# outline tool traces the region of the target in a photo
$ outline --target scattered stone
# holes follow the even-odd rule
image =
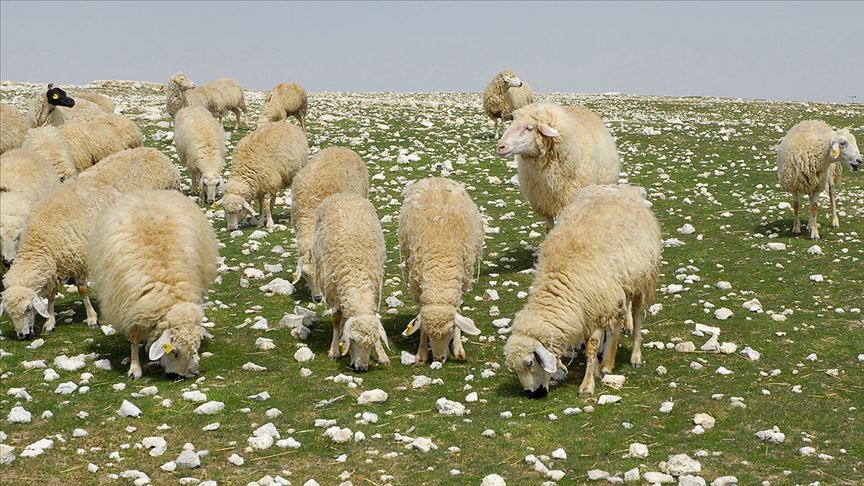
[[[387,401],[388,397],[387,393],[380,389],[374,389],[372,390],[364,391],[357,399],[357,404],[362,405],[379,403],[383,403]]]

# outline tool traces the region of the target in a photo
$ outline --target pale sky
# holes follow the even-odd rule
[[[853,94],[864,103],[864,2],[629,2],[613,3],[512,1],[508,2],[341,2],[319,3],[283,2],[22,2],[2,0],[0,7],[0,80],[84,84],[96,79],[127,79],[165,82],[172,73],[182,70],[198,83],[224,76],[234,77],[249,89],[268,89],[282,81],[298,82],[311,91],[480,91],[497,71],[509,67],[538,92],[619,92],[635,94],[689,95],[848,102]]]

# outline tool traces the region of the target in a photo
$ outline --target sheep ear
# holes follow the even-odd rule
[[[386,349],[389,351],[389,344],[387,335],[383,325],[379,319],[378,323],[378,327],[379,335]]]
[[[0,316],[2,316],[5,308],[4,303],[1,295],[0,297]]]
[[[541,134],[547,137],[552,138],[556,138],[560,135],[559,131],[555,129],[547,124],[541,123],[538,128]]]
[[[171,341],[171,329],[166,329],[156,341],[151,344],[148,355],[150,360],[153,361],[159,360],[165,353],[170,353],[175,349]]]
[[[223,199],[220,198],[215,201],[214,200],[213,207],[221,207],[223,204]]]
[[[47,305],[47,300],[43,299],[37,295],[33,297],[32,301],[33,309],[41,316],[45,318],[50,318],[50,314]]]
[[[299,255],[298,257],[297,264],[292,281],[292,285],[296,285],[298,283],[302,276],[302,264],[300,260]]]
[[[254,216],[258,216],[259,215],[248,201],[243,201],[243,206],[250,214]]]
[[[541,344],[537,343],[534,348],[534,355],[543,370],[549,373],[555,373],[557,369],[557,360],[554,355],[550,352]]]
[[[409,322],[405,330],[403,331],[402,336],[407,337],[417,332],[422,326],[419,315]]]
[[[350,318],[343,323],[343,330],[339,345],[339,350],[341,355],[344,356],[348,353],[350,347],[351,337],[351,325],[353,322],[353,318]]]
[[[463,332],[470,335],[479,335],[481,332],[476,326],[473,320],[467,317],[463,316],[457,312],[455,315],[455,323],[458,328]]]
[[[840,154],[839,143],[836,139],[832,139],[830,143],[830,155],[831,159],[835,159],[839,158]]]
[[[220,193],[224,193],[225,183],[224,178],[220,177],[217,186],[217,192]]]

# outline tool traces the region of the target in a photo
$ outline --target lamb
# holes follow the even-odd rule
[[[5,103],[0,103],[0,155],[10,150],[20,147],[29,125],[25,117],[12,105]]]
[[[198,373],[198,351],[202,337],[203,305],[210,285],[217,275],[218,248],[213,229],[196,204],[179,192],[149,190],[128,196],[106,212],[93,229],[87,249],[95,291],[100,303],[103,320],[119,331],[128,334],[131,342],[131,361],[128,375],[131,380],[143,376],[138,354],[139,339],[147,339],[150,361],[160,360],[166,374],[187,376]]]
[[[265,217],[259,222],[269,228],[275,227],[272,215],[277,195],[283,189],[291,185],[295,174],[308,160],[308,147],[305,136],[299,128],[291,124],[267,122],[263,124],[243,138],[235,148],[231,174],[223,197],[217,204],[223,206],[225,210],[227,229],[231,231],[237,228],[248,213],[255,214],[249,202],[253,198],[257,199],[260,208]],[[269,206],[265,206],[265,200],[269,196]]]
[[[305,135],[307,133],[305,121],[308,105],[307,94],[305,89],[300,85],[293,83],[281,83],[268,93],[263,108],[262,119],[273,122],[285,120],[287,116],[294,116],[298,121]]]
[[[34,312],[46,318],[42,331],[49,332],[55,328],[54,301],[59,283],[71,277],[75,279],[79,294],[84,302],[87,316],[86,321],[91,328],[97,326],[97,315],[87,295],[87,284],[88,270],[86,256],[87,238],[103,210],[115,203],[122,196],[112,187],[93,180],[74,180],[64,183],[36,205],[29,218],[15,261],[3,279],[4,289],[0,307],[9,313],[20,340],[34,335]],[[48,297],[46,303],[42,296]]]
[[[39,154],[51,163],[61,180],[66,180],[78,175],[78,169],[75,164],[72,147],[66,139],[60,132],[58,128],[50,125],[44,127],[36,128],[32,128],[27,131],[22,144],[22,148]]]
[[[363,197],[367,196],[369,185],[368,171],[364,162],[355,152],[347,148],[331,147],[322,150],[313,156],[310,161],[298,171],[292,185],[292,213],[291,218],[295,231],[298,255],[297,270],[294,277],[295,285],[303,275],[314,301],[319,302],[324,298],[322,292],[315,284],[315,268],[312,263],[311,250],[315,228],[316,209],[324,199],[333,194],[347,192],[353,193]]]
[[[210,204],[216,201],[217,195],[224,185],[222,174],[225,165],[226,149],[226,135],[220,122],[212,116],[206,108],[198,106],[188,106],[180,109],[176,114],[174,124],[175,133],[174,140],[178,156],[182,164],[186,166],[190,176],[192,193],[199,196],[200,201]]]
[[[593,394],[598,341],[610,326],[615,333],[623,321],[632,326],[634,339],[631,360],[633,366],[641,366],[641,325],[645,310],[653,301],[661,254],[660,228],[654,215],[647,209],[638,189],[624,185],[587,186],[576,192],[573,202],[560,214],[559,224],[549,233],[541,246],[537,272],[526,305],[515,315],[511,335],[504,348],[506,365],[516,373],[529,398],[546,397],[551,376],[559,370],[567,372],[560,358],[564,351],[587,341],[586,357],[589,363],[580,390],[582,397]],[[614,353],[606,352],[602,366],[603,371],[610,372],[614,365]]]
[[[498,154],[502,157],[514,155],[518,164],[518,178],[520,186],[532,207],[545,221],[548,229],[553,228],[555,216],[570,203],[578,190],[586,185],[616,183],[620,167],[620,163],[614,139],[600,118],[583,107],[565,107],[550,103],[534,103],[515,112],[513,122],[498,142]]]
[[[50,163],[38,154],[22,149],[13,149],[0,155],[0,250],[4,263],[13,261],[29,216],[35,205],[59,185],[59,179]]]
[[[466,191],[460,184],[444,178],[430,177],[411,184],[404,192],[404,200],[399,219],[399,233],[400,249],[408,270],[410,289],[414,299],[421,307],[418,316],[408,324],[402,336],[408,336],[420,330],[420,340],[416,363],[427,363],[428,357],[427,339],[431,346],[433,359],[442,363],[446,361],[452,344],[452,355],[457,359],[466,359],[461,340],[461,333],[475,335],[481,333],[472,320],[459,313],[463,293],[470,289],[475,268],[482,256],[484,236],[483,222],[479,210]]]
[[[386,251],[382,230],[374,208],[367,199],[357,194],[348,192],[331,195],[321,203],[316,211],[315,235],[312,250],[312,257],[317,270],[315,276],[318,287],[322,289],[327,305],[333,309],[333,336],[328,356],[334,360],[350,352],[352,369],[364,373],[368,368],[371,350],[375,349],[380,365],[389,365],[389,359],[382,345],[388,346],[386,332],[376,312],[380,304]]]
[[[512,113],[513,109],[507,96],[508,90],[512,88],[518,88],[523,85],[522,81],[510,70],[504,70],[495,75],[492,80],[485,89],[483,96],[483,107],[486,114],[493,120],[495,127],[495,137],[499,137],[499,120],[506,121],[512,119]],[[525,101],[524,92],[518,96],[518,101]],[[533,100],[533,93],[530,98]]]
[[[248,117],[247,108],[242,88],[237,81],[229,78],[223,78],[212,81],[201,87],[196,87],[184,72],[178,72],[171,76],[165,88],[167,100],[166,107],[169,114],[173,119],[180,108],[187,106],[202,106],[206,108],[220,121],[229,111],[234,113],[236,118],[235,129],[240,127],[241,112],[243,115],[245,124],[248,125]]]
[[[53,126],[59,126],[70,120],[90,120],[100,117],[106,113],[100,105],[86,99],[76,100],[68,96],[66,92],[60,88],[49,84],[47,91],[37,93],[29,102],[30,109],[29,116],[30,126],[34,128],[48,125]]]
[[[777,156],[777,169],[780,185],[792,194],[792,208],[795,215],[793,233],[798,234],[802,231],[799,217],[800,199],[801,194],[808,194],[810,206],[809,226],[811,239],[819,239],[818,222],[818,200],[821,193],[827,188],[832,212],[832,228],[839,228],[839,221],[836,210],[834,187],[840,183],[842,169],[841,162],[854,172],[862,166],[862,156],[857,146],[856,139],[848,129],[834,130],[825,121],[815,120],[806,120],[794,125],[779,144]]]
[[[71,147],[73,162],[78,172],[84,171],[108,155],[123,150],[142,146],[143,140],[141,131],[133,121],[119,114],[105,114],[101,117],[91,120],[69,122],[65,123],[58,128],[60,134],[67,140]]]
[[[156,148],[142,147],[117,152],[106,157],[90,169],[80,174],[79,179],[92,179],[114,187],[120,192],[124,194],[135,191],[153,189],[180,190],[180,175],[176,166],[163,154]]]

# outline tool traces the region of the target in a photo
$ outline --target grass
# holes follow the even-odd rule
[[[158,370],[149,370],[138,382],[127,382],[122,360],[129,355],[127,340],[87,330],[82,305],[71,292],[56,305],[58,313],[72,308],[76,315],[34,350],[15,340],[8,316],[1,319],[0,383],[6,388],[24,387],[34,399],[22,405],[34,415],[32,424],[10,424],[4,419],[17,400],[11,396],[0,397],[1,428],[17,451],[44,437],[54,437],[55,447],[35,459],[20,458],[0,468],[3,484],[94,484],[130,468],[146,472],[154,484],[174,484],[183,476],[241,485],[268,475],[280,475],[299,485],[312,477],[322,484],[337,484],[343,470],[354,484],[478,484],[484,475],[497,472],[511,484],[539,484],[546,479],[523,461],[526,454],[547,455],[560,446],[567,451],[567,460],[543,460],[548,467],[565,471],[564,484],[584,483],[587,470],[598,468],[616,474],[637,466],[651,472],[671,454],[687,453],[700,460],[704,479],[735,474],[741,484],[859,484],[864,454],[864,368],[856,356],[864,351],[863,316],[850,310],[860,305],[864,278],[864,178],[847,172],[839,196],[841,229],[832,230],[823,199],[821,255],[807,254],[814,241],[791,233],[791,211],[777,206],[790,198],[779,189],[774,171],[775,143],[800,119],[819,118],[862,134],[864,111],[860,105],[827,105],[695,98],[547,95],[542,98],[570,104],[581,102],[608,120],[619,145],[627,181],[647,189],[666,238],[680,238],[685,246],[665,248],[658,300],[663,310],[645,320],[646,342],[693,341],[698,349],[706,339],[690,335],[696,322],[722,327],[721,340],[761,351],[760,361],[747,361],[738,352],[728,355],[645,348],[643,368],[629,369],[630,340],[623,338],[616,371],[627,377],[620,392],[599,385],[595,398],[584,400],[577,395],[584,364],[579,357],[570,366],[570,375],[543,400],[526,400],[515,377],[502,367],[502,343],[469,339],[466,362],[448,362],[442,370],[399,365],[399,351],[416,352],[417,339],[399,336],[417,310],[402,282],[396,232],[401,191],[407,182],[439,173],[446,160],[499,233],[488,235],[480,279],[465,297],[465,311],[489,337],[495,333],[489,311],[494,304],[508,318],[524,304],[516,293],[529,290],[534,254],[545,228],[509,180],[516,173],[494,155],[494,139],[476,94],[318,94],[311,98],[310,146],[347,145],[360,153],[375,176],[370,197],[382,218],[388,250],[385,296],[402,291],[397,314],[384,314],[394,363],[388,370],[373,366],[356,390],[326,379],[340,373],[352,375],[346,358],[335,363],[326,358],[331,333],[329,318],[321,318],[306,342],[317,358],[302,365],[292,359],[297,343],[288,330],[254,331],[241,324],[261,315],[273,326],[296,305],[312,306],[302,284],[291,297],[266,296],[257,288],[270,278],[240,287],[242,267],[281,263],[287,280],[296,263],[287,206],[280,206],[276,216],[290,229],[269,234],[257,251],[248,251],[247,236],[231,238],[218,218],[214,220],[227,266],[233,267],[212,290],[208,314],[215,338],[205,344],[199,380],[170,381]],[[84,353],[111,360],[113,371],[97,370],[92,364],[45,384],[41,370],[23,370],[20,362]],[[156,140],[165,130],[140,117],[142,104],[159,105],[162,96],[145,90],[113,92],[140,124],[150,145],[170,152],[170,142]],[[246,439],[256,427],[272,421],[284,438],[290,435],[303,444],[300,448],[246,452]],[[158,466],[177,457],[186,441],[208,452],[199,469],[166,473]],[[180,393],[195,387],[226,406],[219,416],[197,416]],[[323,417],[367,436],[362,443],[335,444],[312,424]],[[463,402],[471,412],[462,418],[438,416],[433,407],[439,396]],[[432,439],[439,449],[426,453],[408,450],[394,440],[394,433]],[[88,394],[56,395],[58,382],[80,381],[80,372],[93,373]],[[168,452],[155,459],[135,445],[153,434],[167,438]],[[766,311],[793,311],[784,323],[743,309],[740,303],[757,297]],[[390,393],[385,404],[358,406],[354,397],[376,387]],[[691,435],[693,415],[701,411],[716,417],[716,426],[702,435]],[[776,425],[787,435],[783,445],[766,445],[753,434]],[[138,419],[117,417],[116,411],[126,398],[144,411]],[[624,458],[631,442],[647,443],[651,454],[645,459]],[[413,375],[443,379],[443,384],[412,390]],[[253,344],[260,335],[274,339],[278,349],[262,352]],[[806,444],[834,457],[826,461],[797,452]],[[595,401],[602,393],[620,394],[622,402],[600,406]],[[355,424],[362,411],[378,413],[378,424]],[[715,319],[711,305],[735,311],[726,322]],[[499,290],[498,302],[477,300],[488,287]],[[158,387],[157,396],[134,397],[130,394],[150,385]],[[417,162],[396,163],[400,150],[420,156]],[[565,417],[564,408],[590,406],[594,411]],[[251,361],[268,369],[262,372],[243,371],[240,366]],[[670,283],[683,283],[685,291],[674,295],[664,291]],[[786,243],[786,251],[767,251],[768,240]],[[242,467],[226,462],[232,452],[246,458]],[[246,398],[266,390],[272,398],[262,403]],[[657,412],[664,400],[676,403],[671,414]],[[292,255],[284,259],[269,250],[279,244]],[[320,410],[315,403],[343,395],[342,399]],[[686,236],[675,231],[688,222],[697,232]],[[481,401],[466,404],[465,395],[476,390]],[[742,397],[746,410],[730,406],[732,397]],[[264,413],[273,406],[283,413],[273,420]],[[203,433],[202,426],[219,421],[220,429]],[[721,365],[735,372],[725,377],[714,372]],[[88,437],[72,438],[74,428],[86,429]],[[678,275],[699,276],[692,284],[679,281]],[[807,279],[818,272],[826,278],[821,284]],[[720,280],[731,282],[732,290],[717,289]],[[316,119],[327,113],[337,118],[325,123]],[[313,371],[309,378],[299,375],[303,365]],[[101,468],[94,475],[86,470],[89,462]],[[111,388],[116,383],[129,384],[122,392]],[[230,134],[235,144],[247,131]],[[53,412],[52,419],[39,418],[45,409]],[[645,135],[644,127],[652,127],[661,133]],[[724,141],[721,129],[735,129]],[[251,102],[257,114],[261,95]],[[108,458],[116,450],[122,460]]]

